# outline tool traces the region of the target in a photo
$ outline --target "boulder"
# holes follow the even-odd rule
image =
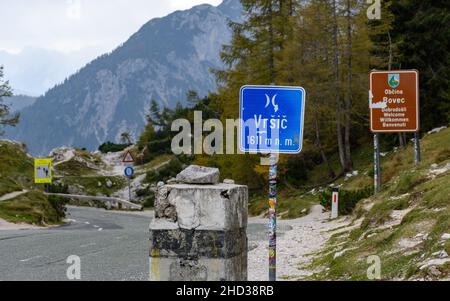
[[[187,184],[219,184],[220,174],[219,169],[215,168],[204,167],[195,165],[191,165],[177,175],[176,180],[179,182]]]
[[[109,188],[111,188],[113,185],[112,181],[108,179],[106,181],[106,186]]]

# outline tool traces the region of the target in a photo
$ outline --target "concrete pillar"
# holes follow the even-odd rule
[[[248,192],[247,187],[233,184],[171,184],[158,187],[155,204],[155,217],[150,226],[150,281],[247,281],[247,218]]]

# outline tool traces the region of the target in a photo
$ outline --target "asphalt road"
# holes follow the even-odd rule
[[[68,280],[66,274],[70,264],[66,263],[68,256],[77,255],[81,260],[81,278],[88,281],[119,280],[132,280],[143,281],[148,279],[148,254],[149,250],[148,237],[148,227],[151,220],[151,213],[129,213],[108,211],[101,209],[74,207],[69,207],[68,214],[69,223],[63,226],[40,230],[0,231],[0,280],[29,280],[33,281],[46,280]],[[266,235],[266,224],[249,224],[248,229],[249,242],[259,240]],[[283,231],[279,231],[281,236]]]

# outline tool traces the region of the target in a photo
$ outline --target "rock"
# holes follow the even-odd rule
[[[433,277],[439,277],[443,274],[442,273],[439,269],[438,270],[436,266],[432,266],[428,269],[427,273],[429,273],[427,274]]]
[[[74,185],[69,185],[68,189],[68,193],[70,194],[79,195],[84,193],[84,187],[80,185],[76,184]]]
[[[195,165],[191,165],[177,175],[176,180],[183,183],[190,184],[218,184],[219,182],[220,174],[219,169],[215,168],[204,167]]]
[[[159,188],[165,185],[164,182],[161,181],[157,183],[157,187]]]
[[[112,181],[108,179],[106,181],[106,186],[109,188],[111,188],[113,185]]]
[[[450,239],[450,233],[446,233],[442,235],[441,238],[441,239],[446,240]]]
[[[167,184],[176,184],[177,182],[178,181],[174,178],[170,178],[172,179],[167,180]]]
[[[258,248],[259,244],[258,246],[258,243],[254,242],[249,242],[248,247],[248,252],[250,252],[255,249]]]
[[[176,210],[174,206],[168,206],[164,211],[164,217],[174,222],[178,221],[177,220],[177,214]]]
[[[98,185],[99,188],[100,186],[101,188],[102,184],[99,180]]]
[[[438,167],[439,166],[435,163],[431,165],[432,170],[433,169],[437,169]]]
[[[447,128],[448,127],[445,126],[437,128],[431,130],[431,131],[428,132],[428,134],[431,134],[438,133]]]
[[[343,251],[336,252],[333,257],[333,259],[335,259],[342,256],[343,255],[344,255],[347,250],[341,250]]]
[[[432,254],[432,256],[435,256],[439,258],[447,258],[448,256],[447,252],[444,250],[440,251],[439,251]]]
[[[194,229],[199,230],[227,230],[247,227],[248,203],[247,186],[222,184],[212,185],[199,185],[193,186],[186,184],[175,184],[162,187],[158,191],[155,202],[155,217],[168,219],[166,209],[172,205],[176,211],[177,224],[179,228],[190,230]]]
[[[235,184],[235,181],[231,179],[226,179],[222,182],[225,184]]]
[[[170,206],[169,202],[167,198],[169,192],[166,186],[163,185],[157,188],[157,189],[155,201],[155,217],[160,218],[164,218],[165,216],[165,210]]]

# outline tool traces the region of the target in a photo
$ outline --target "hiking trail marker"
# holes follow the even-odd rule
[[[239,148],[243,152],[270,154],[269,163],[269,274],[269,281],[276,281],[276,243],[277,221],[277,170],[278,154],[297,154],[301,152],[303,143],[303,132],[306,91],[301,87],[269,86],[254,86],[248,85],[242,87],[240,93],[240,109]]]
[[[420,161],[420,134],[419,136],[420,124],[419,89],[419,72],[416,70],[393,70],[391,71],[371,71],[370,76],[369,105],[370,113],[370,124],[371,130],[374,134],[374,183],[375,193],[380,192],[382,183],[381,179],[380,158],[380,148],[379,133],[414,133],[415,137],[415,164],[418,165]]]
[[[51,184],[52,182],[52,159],[34,159],[34,175],[35,183],[38,184]]]
[[[332,204],[331,219],[335,219],[338,218],[338,214],[339,198],[339,188],[334,188],[332,192]]]

